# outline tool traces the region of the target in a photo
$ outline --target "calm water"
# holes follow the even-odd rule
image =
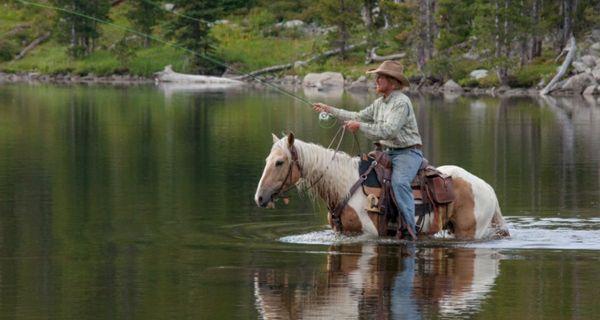
[[[325,318],[346,319],[491,318],[535,319],[596,318],[600,311],[597,285],[600,281],[600,104],[582,99],[522,99],[413,97],[427,157],[436,165],[457,164],[482,177],[495,188],[514,237],[508,240],[466,243],[443,240],[429,241],[412,246],[385,239],[378,241],[335,236],[326,228],[325,208],[296,195],[289,206],[269,210],[256,208],[252,198],[271,144],[271,133],[293,130],[300,139],[327,145],[336,128],[324,129],[311,109],[278,93],[248,90],[212,92],[149,87],[72,87],[13,85],[0,85],[0,319],[274,319]],[[366,104],[373,96],[317,96],[312,98],[354,109]],[[356,154],[351,138],[346,140],[341,149]],[[361,137],[362,148],[369,143]]]

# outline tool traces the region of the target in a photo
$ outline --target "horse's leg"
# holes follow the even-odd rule
[[[491,225],[495,230],[495,235],[502,238],[506,237],[510,237],[510,233],[508,229],[507,225],[501,213],[501,211],[499,205],[497,205],[494,214],[492,218]]]
[[[355,234],[363,232],[362,224],[360,220],[356,211],[351,206],[347,205],[340,214],[341,217],[342,233],[347,234]],[[328,222],[334,231],[339,232],[335,226],[332,220],[331,212],[328,212]]]
[[[473,239],[475,236],[477,224],[475,214],[475,200],[471,184],[465,180],[459,177],[453,177],[453,184],[455,195],[455,200],[449,209],[449,219],[452,224],[455,236],[458,239]]]

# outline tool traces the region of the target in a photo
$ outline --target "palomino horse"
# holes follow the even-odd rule
[[[266,164],[255,195],[257,206],[266,207],[284,192],[295,186],[307,190],[310,196],[322,198],[329,208],[333,208],[346,197],[351,187],[359,178],[358,168],[360,159],[349,155],[295,139],[293,133],[280,139],[273,135],[274,144],[266,160]],[[493,188],[483,180],[457,166],[443,166],[436,169],[453,177],[455,201],[448,206],[447,211],[442,215],[443,219],[442,223],[437,223],[431,215],[424,219],[421,232],[425,234],[435,234],[441,226],[451,226],[449,231],[457,239],[479,239],[494,236],[509,236],[508,229],[502,214]],[[378,213],[371,213],[365,210],[367,199],[364,193],[359,191],[352,195],[341,215],[341,225],[344,233],[353,234],[361,233],[374,236],[378,235]],[[335,228],[329,212],[328,217],[330,225]]]

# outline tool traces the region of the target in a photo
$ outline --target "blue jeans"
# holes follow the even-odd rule
[[[392,319],[405,319],[416,320],[421,318],[413,293],[415,269],[415,246],[410,244],[407,248],[409,255],[402,258],[402,270],[396,277],[393,283],[391,307]]]
[[[401,213],[410,230],[416,235],[415,228],[415,206],[411,187],[411,183],[414,178],[415,177],[423,159],[423,155],[420,149],[413,148],[407,148],[409,149],[397,150],[392,150],[387,152],[392,159],[392,165],[393,169],[392,178],[392,187]]]

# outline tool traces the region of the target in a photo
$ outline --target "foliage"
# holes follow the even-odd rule
[[[479,87],[486,88],[499,87],[500,83],[498,78],[496,74],[492,72],[489,72],[487,76],[478,80]]]
[[[127,13],[127,17],[132,23],[136,30],[142,33],[150,35],[152,34],[152,29],[158,24],[159,20],[163,17],[164,13],[163,9],[160,6],[160,0],[141,0],[137,1],[132,1],[130,10]],[[144,43],[147,48],[149,46],[150,38],[146,37]]]
[[[18,54],[18,50],[16,44],[12,41],[7,40],[9,39],[0,39],[0,61],[8,61],[12,60],[15,55]]]
[[[334,47],[341,49],[341,58],[344,59],[347,57],[344,49],[349,43],[351,34],[355,33],[358,27],[357,23],[350,23],[353,21],[360,21],[360,16],[361,2],[357,0],[324,0],[319,2],[321,16],[324,22],[335,27],[336,28],[327,34],[331,45]]]
[[[514,76],[509,84],[512,87],[534,87],[543,79],[547,83],[552,76],[556,73],[556,69],[559,65],[552,63],[546,64],[534,64],[525,66],[519,69],[514,72]]]
[[[113,48],[110,50],[115,56],[119,62],[122,68],[125,69],[132,59],[136,54],[135,45],[131,43],[131,38],[126,35],[124,37],[114,44]]]
[[[439,50],[444,50],[452,47],[453,46],[467,41],[472,34],[473,19],[475,12],[475,1],[473,0],[462,1],[448,0],[440,0],[438,3],[437,23],[440,28],[440,33],[438,38],[436,41],[436,45]]]
[[[103,20],[107,20],[110,7],[110,2],[107,0],[87,1],[83,0],[52,0],[53,4],[60,8],[64,8],[72,12],[76,12],[82,15],[73,14],[65,11],[58,11],[55,22],[55,26],[59,35],[58,39],[64,44],[68,44],[67,51],[71,57],[81,57],[91,53],[94,49],[94,42],[100,35],[98,23],[95,19]],[[93,17],[94,19],[88,18]]]
[[[223,71],[222,67],[214,63],[210,57],[214,53],[217,43],[216,39],[210,35],[211,22],[213,22],[222,15],[221,1],[209,0],[203,0],[190,2],[185,0],[178,0],[174,2],[178,11],[186,14],[184,15],[178,15],[168,22],[167,27],[168,32],[167,36],[175,40],[179,46],[183,47],[193,52],[188,57],[193,72],[203,74],[214,74]]]

